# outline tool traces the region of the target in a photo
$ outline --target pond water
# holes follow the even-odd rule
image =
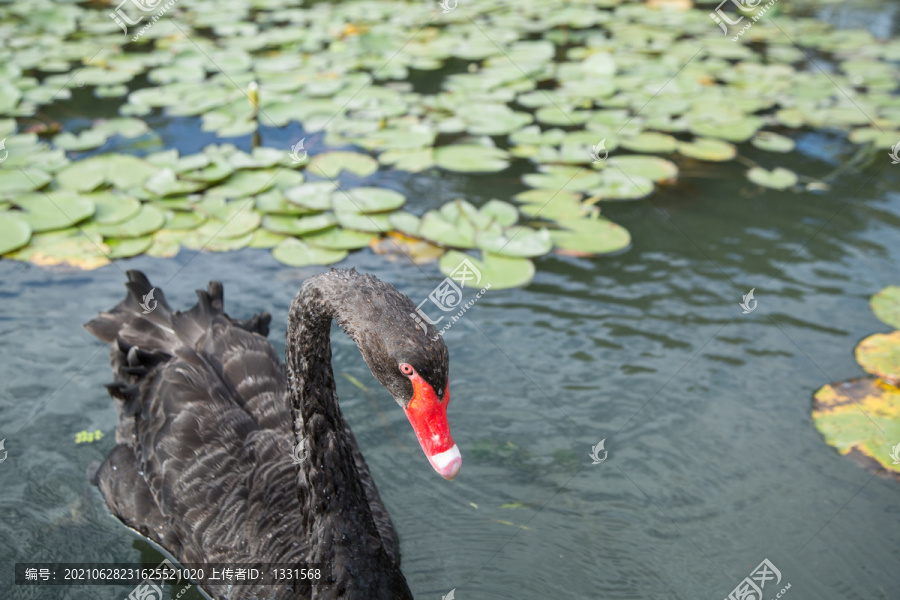
[[[336,331],[333,346],[339,396],[400,535],[405,573],[417,598],[440,598],[454,588],[457,598],[693,599],[726,597],[765,558],[779,569],[781,582],[789,599],[896,599],[900,583],[900,486],[863,470],[828,447],[810,420],[811,394],[823,384],[864,374],[851,353],[860,338],[886,328],[869,311],[868,296],[900,279],[900,168],[880,154],[872,165],[837,176],[830,190],[800,194],[758,190],[735,162],[683,170],[679,182],[642,201],[604,204],[603,213],[632,232],[633,246],[619,256],[591,259],[551,256],[536,260],[537,276],[525,289],[487,292],[445,336],[451,355],[451,427],[465,459],[460,477],[448,484],[430,469],[402,413],[373,378],[350,340]],[[227,313],[241,318],[263,309],[273,313],[272,341],[283,354],[287,306],[304,278],[323,269],[285,267],[263,249],[227,253],[181,252],[176,259],[134,258],[90,272],[53,270],[0,260],[0,409],[8,459],[0,465],[0,585],[2,598],[125,599],[130,587],[11,587],[14,562],[159,562],[162,556],[112,518],[84,473],[112,448],[115,411],[102,386],[111,379],[106,348],[80,326],[121,299],[125,269],[143,269],[176,308],[193,304],[193,291],[213,278],[224,282]],[[477,205],[521,191],[518,174],[526,168],[518,163],[500,175],[468,176],[431,171],[411,176],[382,173],[376,184],[402,190],[416,213],[461,196]],[[363,250],[341,263],[388,280],[418,303],[444,278],[434,264],[417,267]],[[855,150],[841,136],[827,132],[802,133],[783,166],[818,179],[840,167]],[[150,124],[185,155],[212,141],[196,135],[196,121],[180,119]],[[299,130],[263,131],[267,146],[288,146]],[[744,315],[738,303],[754,287],[758,308]],[[76,432],[100,429],[102,439],[75,444]],[[591,448],[605,439],[606,461],[592,465]],[[64,110],[85,113],[77,98]],[[754,159],[754,148],[744,145],[741,153]],[[180,598],[200,598],[194,589]]]

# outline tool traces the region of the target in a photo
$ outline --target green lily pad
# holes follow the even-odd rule
[[[674,180],[678,174],[678,169],[676,165],[670,161],[662,158],[651,156],[617,156],[609,159],[608,164],[612,167],[617,167],[630,177],[643,177],[652,181],[661,181]]]
[[[253,232],[253,239],[249,245],[252,248],[269,249],[273,248],[283,241],[289,238],[286,235],[273,233],[261,228]]]
[[[56,175],[56,184],[61,188],[85,192],[92,191],[103,185],[111,185],[120,189],[129,189],[141,185],[159,170],[150,163],[134,156],[105,154],[78,161],[59,171]]]
[[[870,303],[875,316],[885,323],[897,329],[900,329],[900,286],[887,286],[871,298]]]
[[[164,212],[166,220],[164,228],[170,230],[192,230],[198,228],[206,222],[207,218],[198,212],[193,212],[178,210],[173,211],[172,210]]]
[[[341,227],[361,232],[376,233],[384,233],[394,230],[388,214],[371,214],[353,213],[341,211],[335,214],[338,223]]]
[[[553,242],[558,248],[557,253],[578,256],[587,256],[617,252],[627,248],[631,243],[631,237],[628,230],[613,222],[603,218],[590,219],[586,218],[561,221],[557,224],[563,229],[552,231],[550,235]]]
[[[869,471],[890,475],[900,482],[900,464],[895,464],[890,455],[900,456],[900,389],[875,378],[865,377],[823,386],[815,393],[812,412],[814,424],[829,445],[837,449],[840,454],[851,457]]]
[[[40,189],[50,182],[51,178],[47,173],[41,170],[30,168],[0,169],[0,193],[7,194],[14,194],[30,192]]]
[[[758,167],[753,167],[746,173],[749,180],[761,186],[781,190],[786,189],[794,185],[798,182],[798,176],[793,172],[787,169],[779,167],[771,171]]]
[[[309,173],[319,176],[325,176],[332,179],[336,178],[342,170],[364,177],[371,175],[378,170],[378,161],[367,155],[359,153],[342,151],[334,151],[313,156],[306,168]]]
[[[604,170],[601,174],[600,185],[587,190],[588,195],[599,200],[633,200],[643,198],[649,195],[653,192],[655,185],[652,180],[644,176],[628,173],[619,168],[617,163],[611,168]]]
[[[380,163],[392,166],[396,169],[415,173],[420,172],[435,166],[433,150],[429,148],[423,149],[401,150],[388,150],[379,155],[378,159]]]
[[[135,216],[141,208],[141,203],[134,198],[126,195],[121,195],[110,192],[99,192],[81,196],[91,201],[95,205],[96,210],[93,221],[102,225],[119,223],[127,220]]]
[[[256,210],[263,214],[277,214],[299,216],[315,213],[316,211],[288,202],[282,190],[272,189],[255,197],[254,203]]]
[[[418,235],[438,245],[459,248],[473,248],[475,244],[475,230],[471,223],[467,221],[456,223],[447,220],[441,213],[434,211],[428,211],[422,218],[419,226]]]
[[[542,172],[527,174],[522,177],[524,183],[532,187],[559,192],[575,192],[587,190],[602,183],[602,178],[600,173],[579,167],[550,166],[541,168]]]
[[[99,235],[72,228],[44,233],[35,233],[32,237],[30,243],[7,255],[9,258],[31,262],[36,265],[47,266],[54,266],[58,265],[87,270],[95,269],[109,264],[111,260],[108,256],[109,248],[103,242]]]
[[[191,231],[182,239],[182,243],[185,247],[201,251],[222,252],[238,250],[249,246],[254,240],[254,232],[248,233],[244,235],[233,237],[228,237],[214,232],[211,226],[206,230],[203,228],[215,224],[211,222],[207,222],[204,226],[195,230]]]
[[[493,198],[480,208],[480,213],[490,218],[495,222],[502,226],[506,227],[514,225],[518,221],[519,213],[514,205]]]
[[[766,151],[784,153],[793,151],[796,145],[793,139],[772,132],[764,131],[759,131],[751,140],[751,144],[755,147]]]
[[[660,133],[647,131],[633,137],[620,139],[620,144],[623,148],[640,153],[669,153],[673,152],[677,149],[678,141],[673,136]]]
[[[537,189],[522,192],[514,196],[515,200],[523,203],[519,210],[524,213],[533,217],[538,217],[550,220],[569,219],[577,218],[586,214],[587,209],[582,203],[578,194],[569,192],[546,189]]]
[[[146,252],[153,244],[153,238],[150,234],[146,236],[127,239],[108,239],[104,241],[109,248],[109,258],[115,259],[132,257]]]
[[[263,218],[262,223],[262,227],[274,233],[279,233],[289,235],[302,236],[321,231],[332,227],[337,224],[337,219],[333,214],[328,213],[318,215],[299,217],[284,216],[278,215],[268,215]]]
[[[32,235],[32,230],[28,223],[14,214],[9,212],[0,214],[0,254],[6,254],[6,253],[27,245]]]
[[[14,200],[15,204],[24,211],[21,215],[35,233],[67,228],[84,220],[94,215],[95,206],[90,200],[73,192],[62,190],[55,190],[45,193],[34,193],[17,196]]]
[[[143,204],[137,214],[129,220],[123,222],[110,225],[103,225],[97,228],[97,231],[105,237],[110,238],[136,238],[146,236],[162,228],[165,223],[165,216],[161,210],[154,206],[147,204]]]
[[[336,263],[344,259],[348,253],[344,250],[329,250],[312,246],[294,238],[289,238],[275,246],[272,251],[273,257],[280,262],[289,266],[300,267],[315,265],[326,265]]]
[[[495,172],[504,170],[509,166],[508,153],[499,148],[469,144],[460,144],[456,145],[439,147],[434,150],[434,159],[437,166],[449,171],[474,173],[481,172]]]
[[[410,236],[417,236],[420,227],[421,219],[417,216],[405,211],[398,211],[389,215],[388,218],[391,225],[395,230]]]
[[[900,330],[887,334],[876,334],[863,339],[858,345],[855,351],[856,358],[862,368],[871,374],[875,375],[893,385],[900,383]]]
[[[144,187],[152,193],[162,197],[188,194],[205,188],[206,184],[202,182],[183,179],[180,179],[172,169],[166,168],[158,171],[144,183]]]
[[[206,191],[207,196],[220,198],[239,199],[258,194],[270,189],[274,184],[275,170],[260,170],[258,171],[237,171],[222,183]]]
[[[336,191],[333,195],[333,203],[335,212],[364,213],[376,213],[393,211],[403,206],[406,200],[403,195],[393,190],[370,187],[362,187],[346,190]]]
[[[105,132],[100,131],[93,129],[89,129],[76,134],[69,132],[64,132],[56,136],[53,141],[56,146],[64,150],[71,151],[80,151],[94,149],[99,147],[106,143],[109,137]]]
[[[335,184],[329,181],[319,181],[315,182],[308,182],[301,185],[290,188],[284,191],[285,196],[288,201],[301,207],[312,210],[327,210],[332,208],[333,203],[332,194],[337,188]]]
[[[498,256],[484,251],[480,260],[459,251],[449,251],[439,259],[439,267],[442,273],[450,278],[464,261],[468,261],[477,270],[481,277],[479,282],[471,282],[472,287],[478,287],[484,288],[489,285],[492,290],[513,288],[525,285],[534,277],[535,269],[533,262],[526,258],[514,258]]]
[[[323,248],[331,250],[349,250],[363,248],[367,246],[374,237],[369,233],[336,228],[335,228],[316,234],[305,236],[303,241],[318,248]]]
[[[550,234],[546,229],[535,230],[529,227],[509,227],[501,234],[488,231],[480,231],[476,233],[475,240],[477,247],[482,250],[499,256],[527,258],[541,256],[550,252],[553,246]]]
[[[728,161],[734,159],[737,154],[737,148],[732,144],[728,142],[711,138],[696,138],[691,142],[680,142],[677,148],[678,152],[685,156],[700,160],[717,162],[724,161]]]

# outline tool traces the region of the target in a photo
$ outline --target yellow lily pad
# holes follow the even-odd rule
[[[877,376],[894,385],[900,384],[900,330],[887,334],[878,334],[872,335],[862,340],[857,347],[855,351],[857,362],[869,373]]]
[[[900,457],[894,458],[900,454],[900,389],[876,378],[865,377],[823,386],[814,395],[812,415],[816,427],[829,445],[837,449],[839,453],[852,459],[865,469],[900,481]]]

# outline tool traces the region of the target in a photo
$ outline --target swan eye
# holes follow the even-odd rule
[[[406,363],[402,363],[398,366],[400,370],[404,375],[409,376],[413,375],[414,371],[413,367],[410,365]]]

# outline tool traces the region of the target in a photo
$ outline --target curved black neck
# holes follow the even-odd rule
[[[295,443],[303,444],[306,457],[299,467],[298,493],[302,515],[302,523],[309,550],[308,562],[328,564],[336,577],[334,585],[316,589],[315,598],[381,598],[374,590],[385,589],[386,598],[405,597],[388,592],[401,580],[405,589],[405,580],[385,550],[371,511],[353,453],[355,443],[345,430],[345,422],[339,408],[331,362],[330,330],[332,320],[336,320],[353,338],[352,307],[347,306],[346,279],[324,275],[308,279],[290,306],[287,336],[286,361]]]

